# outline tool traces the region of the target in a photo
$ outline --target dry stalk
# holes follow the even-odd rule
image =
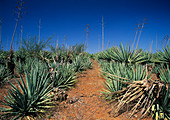
[[[102,73],[105,73],[111,76],[125,80],[132,82],[133,81],[122,77],[117,76],[104,71],[100,70]],[[128,84],[128,82],[123,81],[115,79],[115,80],[123,83]],[[112,77],[112,79],[113,79],[113,78]]]
[[[122,79],[122,80],[114,79],[110,77],[112,79],[123,83],[124,84],[129,84],[129,86],[128,86],[122,90],[117,91],[112,93],[112,95],[118,95],[110,102],[117,100],[117,102],[115,105],[116,109],[115,112],[116,114],[120,114],[121,110],[122,112],[126,106],[131,106],[131,109],[132,113],[131,113],[129,118],[131,118],[136,112],[141,111],[141,114],[140,119],[144,117],[150,110],[152,106],[156,100],[157,99],[159,99],[161,95],[160,94],[164,85],[164,84],[159,81],[155,80],[154,81],[150,80],[147,79],[148,75],[147,64],[146,67],[146,75],[145,79],[144,79],[140,81],[134,81],[130,82],[131,81],[131,80],[114,75],[111,74],[103,71],[102,72],[114,77]],[[129,82],[121,81],[124,80],[130,81]]]
[[[142,118],[150,111],[151,107],[154,103],[160,96],[160,95],[162,88],[165,85],[162,83],[157,81],[153,81],[146,79],[145,79],[141,81],[135,81],[130,84],[129,87],[125,88],[125,89],[120,91],[120,92],[117,91],[115,92],[121,95],[115,99],[119,100],[118,101],[115,106],[117,107],[115,111],[115,113],[119,113],[124,109],[126,105],[131,106],[132,106],[131,112],[132,110],[132,112],[129,118],[131,118],[136,112],[141,110],[141,117],[139,118]],[[142,110],[140,109],[143,108]],[[115,94],[114,92],[113,94]],[[134,103],[136,104],[133,104]]]

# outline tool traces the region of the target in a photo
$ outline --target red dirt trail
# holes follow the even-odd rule
[[[62,107],[57,111],[59,112],[54,112],[54,114],[51,118],[50,120],[58,119],[63,120],[128,120],[128,118],[130,114],[127,112],[122,114],[117,117],[113,117],[112,106],[114,105],[110,105],[101,97],[101,93],[100,92],[104,89],[104,85],[102,84],[105,80],[101,75],[99,66],[97,62],[95,61],[93,61],[93,69],[85,71],[85,72],[79,75],[78,79],[78,83],[76,83],[76,86],[69,91],[68,92],[68,99],[67,101],[62,103],[63,107]],[[130,120],[135,120],[139,118],[132,117],[134,118],[130,118]],[[145,120],[149,120],[151,119],[146,119],[145,117]]]
[[[100,72],[100,68],[97,62],[93,60],[93,68],[84,72],[80,74],[79,74],[77,79],[78,81],[75,86],[75,87],[67,91],[68,96],[66,101],[64,101],[58,105],[53,109],[49,111],[44,119],[49,120],[137,120],[138,118],[139,117],[135,117],[128,119],[128,118],[130,114],[126,112],[122,114],[117,117],[114,117],[114,113],[112,112],[112,108],[113,104],[111,105],[107,103],[103,97],[101,97],[101,93],[100,93],[104,88],[103,82],[105,81]],[[0,93],[3,94],[9,86],[9,84],[5,85],[2,85],[0,89]],[[146,118],[143,120],[151,120],[151,118]],[[3,100],[3,98],[0,94],[0,100]]]

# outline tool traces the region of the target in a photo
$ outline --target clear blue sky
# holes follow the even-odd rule
[[[163,41],[165,35],[170,35],[170,0],[23,0],[27,9],[25,10],[27,13],[23,15],[23,19],[19,21],[19,22],[15,38],[18,42],[20,38],[20,32],[21,24],[23,24],[23,37],[26,38],[27,34],[31,36],[38,36],[38,30],[39,20],[41,17],[41,39],[46,39],[53,35],[52,44],[56,44],[57,37],[59,40],[59,44],[63,44],[64,34],[66,35],[66,39],[65,43],[68,45],[73,45],[77,43],[85,43],[85,35],[84,31],[87,24],[89,24],[91,28],[88,41],[89,45],[89,52],[92,53],[99,51],[98,50],[99,33],[101,38],[101,27],[102,15],[104,18],[104,31],[105,49],[109,40],[109,47],[122,44],[123,43],[132,46],[135,35],[135,31],[136,24],[144,18],[148,19],[147,20],[147,24],[145,25],[140,38],[139,44],[139,48],[149,50],[153,39],[152,51],[156,51],[156,34],[157,32],[158,49],[162,49]],[[6,51],[7,47],[7,38],[8,40],[8,45],[10,44],[16,21],[15,20],[16,16],[14,14],[16,3],[17,0],[0,0],[0,18],[2,18],[2,45]]]

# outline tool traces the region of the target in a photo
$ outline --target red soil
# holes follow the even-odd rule
[[[126,112],[123,113],[117,117],[113,117],[114,115],[112,108],[113,104],[111,104],[107,103],[103,97],[101,97],[101,93],[100,93],[104,88],[103,82],[106,80],[101,76],[99,65],[96,61],[93,61],[93,69],[89,70],[79,75],[78,82],[75,87],[69,91],[68,92],[68,99],[60,105],[59,109],[56,110],[50,120],[54,120],[58,119],[63,120],[128,120],[130,115],[130,113]],[[134,117],[130,118],[130,120],[134,120],[139,119],[139,116],[135,115]],[[145,118],[145,120],[149,120],[152,118]]]
[[[53,110],[48,112],[47,114],[47,118],[45,119],[52,120],[128,120],[130,115],[130,112],[125,112],[118,116],[119,117],[114,117],[113,107],[111,107],[115,104],[111,104],[107,103],[100,92],[104,89],[104,87],[103,82],[106,80],[102,77],[98,63],[95,61],[93,61],[93,69],[89,70],[88,70],[78,75],[78,81],[75,86],[75,87],[71,89],[67,92],[68,96],[66,101],[64,101],[58,105]],[[1,86],[0,90],[0,94],[3,94],[9,86],[9,84]],[[139,116],[136,115],[129,119],[134,120],[139,119]],[[0,95],[0,100],[3,100],[3,97]],[[149,120],[152,118],[146,118],[143,120]]]

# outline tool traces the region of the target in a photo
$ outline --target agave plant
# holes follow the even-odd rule
[[[159,118],[167,119],[166,118],[168,119],[166,120],[170,119],[170,92],[169,88],[167,89],[164,87],[162,95],[162,97],[158,103],[159,106],[160,104],[160,112],[159,113],[160,117]],[[161,114],[162,112],[162,116]]]
[[[162,119],[170,119],[170,88],[169,90],[170,85],[169,87],[170,81],[170,70],[169,65],[165,64],[167,65],[160,64],[162,65],[156,67],[157,71],[160,75],[159,74],[160,79],[164,84],[162,91],[161,99],[158,99],[154,104],[152,107],[152,111],[153,115],[152,113],[153,118],[157,120]]]
[[[72,58],[71,51],[67,49],[59,47],[56,49],[51,46],[51,50],[53,51],[52,57],[55,61],[59,63],[63,62],[67,62]]]
[[[74,85],[77,80],[76,79],[76,72],[74,72],[73,66],[68,63],[66,64],[58,65],[58,67],[54,69],[54,71],[52,75],[52,77],[53,87],[61,89],[62,87],[62,89],[66,89],[70,88]]]
[[[77,56],[73,61],[73,65],[72,63],[74,71],[77,72],[83,71],[85,69],[85,65],[84,67],[81,57],[82,56]]]
[[[15,58],[15,62],[20,62],[22,63],[20,64],[25,63],[25,59],[29,57],[30,57],[28,53],[25,49],[19,48],[19,50],[14,53]]]
[[[4,51],[0,50],[0,64],[4,65],[5,63],[6,65],[6,59],[9,54],[9,51]]]
[[[170,64],[170,46],[168,46],[162,49],[164,50],[162,51],[157,52],[156,57],[153,61],[156,62],[158,62]]]
[[[81,55],[77,55],[75,59],[73,61],[73,65],[72,63],[75,72],[80,72],[85,70],[86,69],[91,69],[92,67],[92,63],[88,57],[86,55],[80,54]]]
[[[82,61],[83,66],[84,64],[85,69],[92,69],[92,67],[93,63],[91,62],[89,57],[85,56],[81,58],[83,58]]]
[[[115,113],[120,114],[120,112],[126,110],[123,108],[130,109],[131,109],[132,112],[130,116],[131,117],[137,112],[141,111],[141,118],[147,114],[151,109],[152,105],[153,105],[159,101],[161,100],[164,104],[161,106],[167,106],[167,102],[169,105],[167,98],[170,99],[166,95],[170,93],[164,92],[167,94],[163,95],[161,92],[162,90],[163,92],[166,85],[163,83],[157,80],[154,80],[154,81],[149,78],[150,76],[147,71],[145,73],[145,68],[144,70],[143,66],[132,66],[128,68],[123,68],[123,66],[119,65],[119,67],[115,67],[115,71],[114,68],[110,67],[111,68],[110,70],[108,69],[109,67],[106,68],[107,72],[102,72],[106,74],[106,76],[110,78],[110,80],[105,82],[107,83],[105,84],[106,88],[107,88],[105,94],[109,93],[109,95],[105,97],[107,97],[113,100],[117,100],[116,106]],[[123,86],[128,85],[128,86],[121,89],[120,89],[119,85]],[[118,91],[116,91],[115,86],[119,87]],[[130,105],[131,106],[130,108],[126,107]],[[117,73],[115,74],[111,74],[111,72],[113,73]],[[167,97],[162,97],[162,96],[166,96]],[[169,110],[169,106],[168,104],[168,108]],[[167,111],[167,107],[165,110]],[[160,106],[162,105],[160,104],[159,104]],[[118,83],[118,85],[117,84],[115,83]]]
[[[44,61],[49,63],[53,60],[52,57],[52,53],[48,51],[43,51],[41,50],[38,54],[38,58],[44,62]]]
[[[162,95],[161,99],[156,101],[152,106],[151,112],[152,110],[152,115],[153,119],[158,120],[162,119],[166,120],[170,119],[170,93],[169,88],[167,91],[166,87],[163,87],[162,91]]]
[[[24,72],[24,66],[26,65],[19,60],[18,63],[16,60],[15,62],[16,68],[16,72],[19,74],[23,74]]]
[[[146,74],[145,67],[144,69],[142,65],[134,65],[130,67],[125,66],[124,64],[118,63],[107,63],[105,64],[104,64],[102,72],[103,72],[106,77],[105,76],[106,80],[106,81],[104,85],[106,87],[105,92],[103,92],[105,95],[106,99],[113,99],[114,96],[113,95],[114,92],[124,89],[122,88],[128,86],[122,83],[124,82],[125,84],[128,81],[132,81],[143,80],[145,78]]]
[[[84,44],[81,44],[77,45],[77,44],[72,47],[72,52],[74,55],[72,56],[76,56],[85,51],[85,49]]]
[[[112,48],[107,50],[104,52],[102,53],[104,54],[101,53],[102,58],[106,58],[105,59],[110,61],[111,60],[115,61],[116,62],[123,63],[127,65],[129,64],[130,65],[136,64],[143,63],[147,62],[148,58],[149,57],[144,54],[143,55],[143,51],[137,50],[130,50],[130,47],[123,47],[122,43],[120,46],[121,47],[112,47]]]
[[[56,61],[60,63],[62,62],[66,63],[67,62],[72,63],[72,59],[73,59],[78,55],[84,52],[84,45],[82,44],[77,45],[76,43],[76,45],[69,47],[65,47],[64,44],[61,48],[60,46],[58,47],[57,45],[57,48],[55,48],[52,46],[51,45],[51,49],[53,52],[53,57],[55,60]]]
[[[36,58],[27,58],[26,61],[25,65],[23,65],[23,69],[26,69],[27,71],[31,71],[32,68],[38,68],[41,72],[41,68],[42,69],[48,70],[48,68],[47,64],[44,63],[40,60]]]
[[[141,62],[145,64],[147,63],[148,64],[152,63],[153,55],[153,54],[147,51],[143,51],[142,54],[144,55],[140,55],[145,57],[145,62]]]
[[[49,78],[49,74],[46,73],[46,70],[41,70],[41,72],[37,71],[39,70],[35,68],[36,69],[33,68],[30,72],[29,74],[28,71],[25,71],[25,81],[20,75],[20,80],[16,79],[17,85],[16,87],[14,84],[10,83],[11,87],[7,92],[7,93],[4,97],[5,100],[1,103],[5,106],[2,108],[1,109],[2,114],[1,112],[2,117],[6,117],[14,119],[18,119],[19,118],[23,119],[24,117],[28,117],[29,120],[32,114],[33,115],[39,115],[39,113],[44,113],[46,109],[51,108],[52,106],[52,102],[49,101],[54,98],[51,97],[54,95],[49,96],[48,94],[52,91],[51,84],[49,84],[50,79]]]
[[[159,70],[160,76],[161,81],[162,81],[167,84],[170,84],[170,68],[168,64],[167,63],[164,67],[162,64]],[[166,67],[165,68],[165,66],[166,66]]]
[[[15,61],[16,71],[18,74],[23,74],[24,72],[24,70],[31,71],[32,68],[34,67],[38,67],[39,69],[43,69],[41,68],[48,70],[48,68],[47,64],[43,63],[42,61],[37,58],[31,58],[29,57],[25,59],[25,62],[21,62],[21,60],[17,61]]]
[[[111,61],[112,60],[110,55],[109,54],[110,51],[112,51],[112,48],[110,48],[106,50],[105,51],[96,53],[96,60],[104,60]]]
[[[7,69],[6,68],[4,65],[0,65],[0,83],[1,83],[7,80],[11,77],[11,72]]]

